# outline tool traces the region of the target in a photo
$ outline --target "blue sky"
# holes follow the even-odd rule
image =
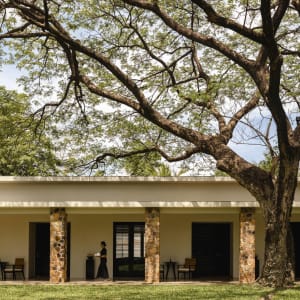
[[[13,65],[4,65],[6,66],[2,66],[0,70],[0,85],[2,85],[6,87],[8,89],[14,89],[20,91],[22,91],[22,87],[18,86],[16,81],[17,77],[21,75],[21,72],[17,70],[15,66]]]

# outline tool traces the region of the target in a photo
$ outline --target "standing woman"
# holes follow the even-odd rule
[[[108,276],[107,261],[107,252],[106,245],[105,241],[101,241],[100,261],[100,265],[99,265],[96,278],[102,278],[106,279],[110,276]]]

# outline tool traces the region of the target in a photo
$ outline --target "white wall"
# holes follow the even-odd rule
[[[13,264],[16,257],[20,257],[25,259],[25,276],[28,277],[28,273],[29,243],[29,222],[49,222],[49,215],[45,214],[41,214],[32,210],[25,214],[16,213],[6,214],[2,214],[0,210],[0,261],[6,261]]]

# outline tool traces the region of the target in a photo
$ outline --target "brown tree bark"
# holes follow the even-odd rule
[[[272,198],[260,203],[263,210],[265,225],[265,251],[264,264],[261,276],[259,279],[259,283],[265,286],[280,287],[289,286],[293,284],[295,279],[295,273],[294,271],[295,263],[293,236],[291,228],[290,221],[294,196],[297,183],[297,170],[298,162],[296,158],[288,162],[281,161],[281,166]]]
[[[282,214],[279,214],[278,218],[266,218],[265,227],[266,231],[265,236],[265,249],[264,264],[263,268],[262,273],[258,281],[261,284],[265,286],[278,287],[288,286],[292,285],[295,279],[294,274],[294,250],[292,246],[293,245],[292,241],[293,239],[289,223],[289,219],[282,221]]]

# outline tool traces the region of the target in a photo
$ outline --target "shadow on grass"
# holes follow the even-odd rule
[[[280,300],[284,299],[293,300],[299,300],[300,298],[300,287],[299,285],[295,285],[289,288],[284,288],[276,289],[269,293],[269,297],[265,298],[262,298],[262,300],[271,300],[269,299],[276,300]]]

